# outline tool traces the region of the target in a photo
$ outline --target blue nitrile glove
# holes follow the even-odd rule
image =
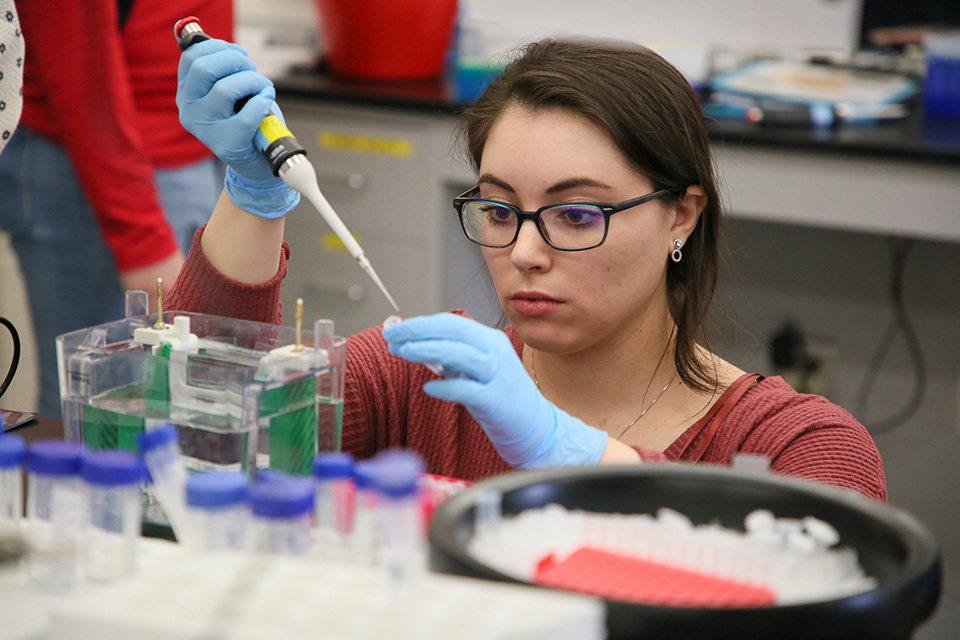
[[[267,162],[253,141],[259,125],[274,106],[275,90],[270,80],[256,71],[256,67],[241,46],[212,38],[190,46],[181,55],[178,72],[177,102],[181,124],[228,165],[224,185],[230,198],[240,208],[265,218],[276,218],[285,215],[298,204],[300,196],[273,174]],[[251,96],[239,113],[234,113],[234,104],[246,96]]]
[[[423,388],[427,395],[464,405],[484,430],[501,456],[515,468],[537,468],[597,464],[606,447],[608,436],[605,432],[589,426],[561,410],[545,399],[527,373],[508,337],[501,331],[490,328],[465,317],[444,313],[409,319],[384,329],[382,333],[391,353],[410,361],[441,365],[447,379],[426,381]]]

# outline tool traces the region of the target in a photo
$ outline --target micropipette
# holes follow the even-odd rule
[[[363,250],[319,189],[314,167],[306,157],[306,152],[282,122],[277,104],[273,103],[271,114],[264,118],[254,139],[254,144],[260,149],[275,175],[281,178],[288,186],[308,199],[365,272],[385,296],[395,310],[399,312],[399,307],[375,271]],[[198,42],[210,39],[203,31],[196,17],[191,16],[178,21],[174,28],[178,46],[183,51]],[[236,103],[234,110],[238,112],[246,101],[246,97]]]

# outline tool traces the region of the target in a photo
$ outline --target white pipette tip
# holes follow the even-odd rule
[[[352,255],[385,296],[395,310],[399,313],[399,307],[378,276],[360,246],[319,189],[315,169],[306,157],[301,155],[296,162],[292,161],[281,169],[281,177],[288,186],[298,192],[309,200]]]
[[[361,267],[375,283],[388,300],[395,311],[399,312],[399,307],[376,273],[367,257],[362,253],[356,258]]]

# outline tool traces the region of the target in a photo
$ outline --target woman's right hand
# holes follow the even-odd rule
[[[176,99],[182,125],[228,165],[225,187],[230,199],[242,209],[266,219],[280,218],[294,208],[299,201],[299,194],[289,189],[281,179],[275,175],[254,142],[260,123],[270,112],[282,117],[275,105],[275,90],[270,80],[256,71],[256,67],[242,47],[222,40],[211,39],[191,45],[181,55],[178,72],[178,87]],[[246,97],[246,102],[238,112],[234,112],[235,105]]]
[[[178,88],[176,98],[182,125],[245,180],[255,186],[270,186],[278,181],[253,141],[259,124],[269,113],[275,98],[275,90],[270,80],[256,71],[256,67],[243,48],[238,45],[221,40],[211,39],[190,46],[181,55],[178,72]],[[234,106],[240,99],[250,97],[239,112],[234,113]]]

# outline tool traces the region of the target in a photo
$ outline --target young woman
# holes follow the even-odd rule
[[[716,282],[720,207],[700,103],[682,75],[654,52],[633,45],[549,40],[526,46],[462,118],[465,143],[479,184],[454,202],[467,238],[480,245],[509,324],[505,331],[488,328],[456,312],[413,318],[388,328],[371,328],[349,339],[343,446],[361,458],[389,446],[409,446],[425,456],[430,472],[474,480],[516,468],[669,460],[729,464],[737,452],[766,455],[773,471],[826,482],[884,501],[886,492],[881,459],[867,431],[846,412],[821,397],[798,394],[781,380],[746,373],[707,350],[701,329]],[[178,100],[183,124],[229,165],[225,191],[207,226],[200,231],[168,301],[168,307],[280,323],[279,293],[290,253],[283,237],[283,216],[298,200],[270,171],[250,142],[275,95],[272,87],[237,46],[213,40],[194,45],[182,55]],[[233,102],[252,93],[254,97],[235,116]],[[442,377],[418,363],[442,365]]]

